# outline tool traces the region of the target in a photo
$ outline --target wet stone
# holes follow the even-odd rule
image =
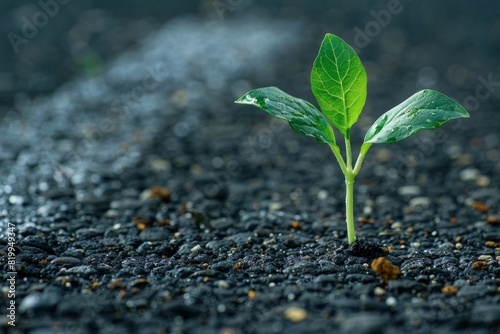
[[[30,235],[21,240],[19,244],[21,246],[28,246],[37,248],[42,250],[50,254],[54,254],[54,250],[52,248],[45,240],[38,236]]]
[[[98,273],[98,271],[92,267],[84,265],[80,266],[73,267],[71,268],[66,271],[68,274],[75,274],[82,277],[89,277]]]
[[[50,262],[51,264],[61,266],[76,266],[81,264],[81,260],[77,258],[73,257],[60,257],[56,258]]]

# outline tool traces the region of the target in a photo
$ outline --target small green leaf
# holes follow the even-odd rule
[[[377,119],[373,125],[368,130],[364,140],[365,143],[390,143],[400,141],[421,130],[428,129],[436,129],[451,120],[459,118],[465,118],[470,117],[468,113],[460,104],[443,94],[433,90],[426,89],[416,93],[400,104],[390,110]]]
[[[358,119],[366,100],[367,90],[367,77],[366,72],[359,58],[354,50],[345,42],[340,38],[332,34],[326,34],[314,63],[311,75],[311,84],[312,90],[322,110],[329,122],[337,128],[345,137],[349,136],[349,129]]]
[[[274,117],[288,121],[291,127],[300,134],[307,136],[314,137],[318,142],[335,145],[335,138],[332,129],[322,114],[310,103],[301,99],[292,96],[275,87],[266,87],[252,90],[241,97],[235,103],[253,105],[258,107]]]

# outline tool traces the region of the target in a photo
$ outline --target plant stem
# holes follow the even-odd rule
[[[362,145],[362,146],[353,171],[354,175],[357,176],[361,168],[361,166],[366,155],[366,154],[371,146],[373,144],[369,143],[366,143]]]
[[[347,171],[346,165],[342,156],[340,152],[340,148],[336,145],[331,144],[329,145],[337,160],[344,175],[346,175]]]
[[[349,136],[350,136],[349,131],[349,129],[347,129],[347,134],[345,138],[346,154],[346,164],[348,172],[352,171],[352,151]]]
[[[345,176],[346,190],[346,219],[347,229],[348,243],[350,244],[354,243],[356,239],[355,235],[354,214],[354,186],[355,176],[352,172],[348,172]]]
[[[347,227],[348,243],[350,244],[354,243],[356,239],[355,235],[354,214],[354,183],[356,175],[353,171],[352,160],[352,151],[349,137],[349,128],[347,134],[345,138],[346,154],[346,170],[345,174],[346,192],[346,223]]]

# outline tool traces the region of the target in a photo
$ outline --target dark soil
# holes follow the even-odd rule
[[[197,14],[177,17],[150,14],[155,23],[126,42],[117,42],[106,57],[105,41],[116,41],[109,29],[95,35],[103,55],[99,66],[86,65],[66,77],[56,70],[46,75],[54,85],[22,89],[21,81],[8,81],[16,88],[5,93],[0,132],[0,197],[2,274],[2,329],[7,333],[216,333],[497,333],[500,329],[500,205],[499,94],[496,82],[500,81],[498,4],[451,5],[456,2],[424,3],[402,2],[405,7],[360,53],[370,78],[368,106],[352,134],[357,148],[368,126],[381,113],[423,87],[438,89],[462,102],[475,98],[478,102],[469,119],[448,124],[439,131],[421,133],[404,142],[373,147],[354,188],[358,242],[346,245],[343,177],[328,147],[294,133],[287,125],[249,107],[233,105],[233,101],[250,88],[273,84],[296,96],[314,101],[308,87],[309,70],[324,32],[338,33],[352,44],[355,26],[362,27],[373,18],[368,12],[385,8],[388,3],[328,5],[320,0],[315,5],[247,3],[232,9],[221,21],[206,2],[178,10]],[[16,225],[15,299],[8,298],[7,224]],[[57,36],[57,15],[47,29],[27,45],[45,50],[42,40]],[[4,314],[11,299],[16,301],[16,326],[12,328]],[[71,2],[72,16],[60,17],[69,27],[80,15]],[[489,98],[477,99],[477,87],[490,77],[494,84],[480,88]],[[101,16],[116,19],[110,8],[101,7]],[[44,72],[45,51],[37,59],[37,68]],[[132,17],[137,8],[132,6],[119,12]]]

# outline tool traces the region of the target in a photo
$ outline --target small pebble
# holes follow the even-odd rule
[[[442,293],[447,294],[452,294],[450,295],[456,294],[458,290],[457,287],[452,286],[450,285],[446,285],[448,286],[444,286],[441,290]]]
[[[389,280],[393,280],[398,278],[402,274],[399,268],[383,257],[380,257],[372,261],[371,266],[372,270],[379,276],[381,277],[384,282],[388,282]]]
[[[106,211],[104,215],[106,216],[104,217],[111,218],[115,218],[119,216],[119,211],[114,209],[110,209]]]
[[[424,206],[429,206],[431,202],[430,198],[426,197],[416,197],[412,199],[411,199],[409,203],[409,206],[413,208],[420,207],[418,206],[426,207]]]
[[[487,262],[483,261],[477,261],[472,264],[472,268],[476,270],[484,270],[488,268],[488,266]]]
[[[406,185],[408,186],[403,186],[398,189],[398,194],[401,196],[416,196],[420,194],[420,187],[415,185]]]
[[[277,202],[272,202],[274,203],[270,203],[268,207],[270,211],[277,211],[282,209],[282,204]]]
[[[455,246],[455,248],[459,250],[463,248],[463,245],[460,243],[456,243]]]
[[[328,192],[324,190],[320,190],[317,195],[318,199],[321,200],[326,200],[328,197]]]
[[[397,301],[395,297],[394,297],[391,296],[386,299],[386,304],[389,306],[395,306],[397,305]]]
[[[386,292],[383,288],[379,287],[376,287],[374,290],[374,295],[379,296],[381,296],[385,294]]]
[[[422,245],[418,242],[414,242],[410,244],[411,246],[415,248],[418,248]]]
[[[194,246],[191,250],[192,253],[193,251],[193,253],[201,250],[203,248],[199,245]]]
[[[24,202],[24,198],[21,196],[15,195],[11,195],[9,198],[9,203],[13,205],[22,205]]]
[[[441,244],[439,244],[438,248],[441,249],[452,249],[456,247],[456,246],[449,242],[445,242]]]
[[[363,214],[365,215],[369,215],[373,213],[373,208],[370,206],[365,206],[363,209]]]
[[[296,307],[292,306],[285,310],[284,315],[286,319],[292,322],[300,322],[306,319],[308,315],[307,311],[304,309],[300,307]]]
[[[490,178],[487,176],[481,175],[476,178],[476,185],[480,187],[486,187],[490,185]]]
[[[492,259],[492,256],[490,255],[482,255],[478,257],[478,260],[481,261],[488,261]]]
[[[378,161],[382,162],[389,161],[392,155],[390,150],[388,149],[382,148],[384,149],[379,149],[375,154],[375,159]]]
[[[467,168],[461,171],[459,176],[462,181],[474,181],[480,174],[478,170],[474,168]]]
[[[60,265],[76,265],[74,266],[81,264],[81,260],[77,258],[71,257],[59,257],[57,258],[56,258],[50,262],[51,264]]]
[[[401,224],[400,222],[396,222],[392,224],[391,225],[391,229],[399,229],[401,228]]]
[[[226,289],[229,288],[229,284],[225,281],[224,280],[220,280],[218,281],[217,282],[217,286],[220,288]]]
[[[150,162],[150,167],[153,171],[158,172],[165,172],[169,170],[171,166],[170,162],[169,161],[158,158],[151,160]]]

